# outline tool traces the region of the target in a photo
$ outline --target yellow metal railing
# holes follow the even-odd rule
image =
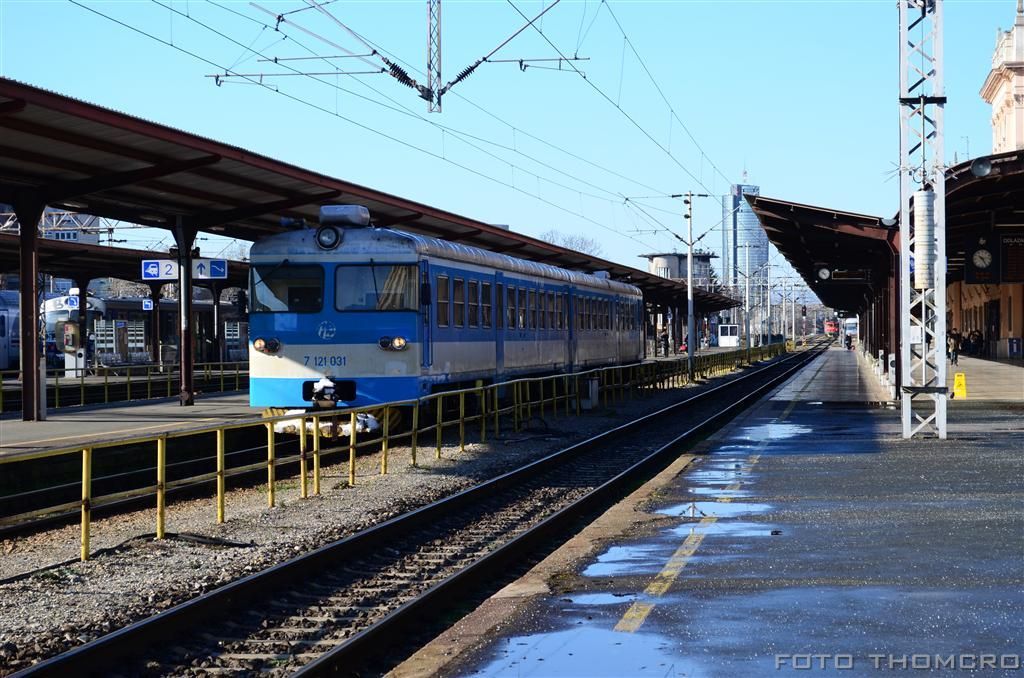
[[[380,474],[388,474],[390,446],[396,438],[409,439],[411,466],[416,466],[420,437],[433,433],[435,457],[441,459],[445,430],[457,426],[459,450],[465,450],[468,426],[479,425],[477,440],[485,443],[488,435],[497,436],[504,418],[514,432],[524,429],[537,413],[540,418],[579,415],[593,392],[590,384],[596,380],[598,402],[587,402],[593,408],[685,385],[689,382],[686,357],[596,369],[570,374],[541,376],[435,393],[416,400],[399,401],[371,407],[280,416],[115,441],[94,443],[87,447],[69,447],[0,457],[0,466],[47,458],[81,454],[81,500],[0,519],[0,525],[18,524],[41,516],[77,509],[81,511],[81,560],[89,559],[91,515],[95,508],[133,497],[156,493],[156,538],[165,537],[167,492],[178,487],[216,481],[216,523],[226,521],[226,478],[264,468],[267,475],[267,503],[272,508],[275,504],[276,470],[280,465],[298,462],[301,497],[308,498],[308,454],[312,452],[312,495],[320,495],[324,453],[348,454],[348,485],[356,485],[356,457],[361,448],[380,446]],[[96,455],[106,449],[152,444],[156,447],[156,485],[103,495],[98,501],[93,495],[93,467]],[[171,481],[167,481],[167,443],[171,439],[196,438],[213,434],[216,439],[215,471]],[[227,468],[225,457],[225,438],[227,431],[265,428],[267,460]],[[701,379],[730,372],[747,363],[749,351],[743,350],[702,355],[694,360],[694,375]],[[276,424],[284,422],[298,434],[297,453],[279,457]],[[360,413],[375,413],[381,426],[377,435],[364,437],[357,432]],[[411,411],[411,428],[395,433],[391,430],[391,413],[398,408]],[[761,360],[785,353],[785,345],[778,344],[750,350],[750,360]],[[434,422],[422,427],[421,410],[432,407],[435,412]],[[347,443],[340,443],[338,431],[345,422],[350,426]],[[325,446],[324,441],[338,441],[334,447]],[[325,426],[330,430],[329,436],[322,433]],[[454,416],[445,417],[449,408]]]
[[[87,404],[96,404],[177,396],[179,385],[179,367],[175,365],[126,365],[115,366],[46,369],[47,408],[54,408],[85,403],[87,390],[90,397]],[[241,390],[245,385],[243,378],[248,378],[248,362],[232,362],[228,363],[199,363],[194,366],[194,379],[203,379],[203,390],[207,392],[224,392],[230,390]],[[11,411],[21,404],[21,372],[17,370],[0,371],[0,413]]]

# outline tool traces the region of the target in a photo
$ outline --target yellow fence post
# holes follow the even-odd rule
[[[494,436],[497,437],[500,435],[500,405],[497,385],[493,385],[493,428]]]
[[[82,453],[82,492],[81,515],[81,551],[80,558],[82,562],[88,560],[90,551],[91,493],[92,465],[92,448],[83,448]]]
[[[308,474],[307,448],[306,421],[305,417],[300,417],[299,422],[300,474],[300,497],[304,499],[308,498],[307,476]]]
[[[357,417],[354,411],[350,413],[349,453],[349,486],[354,486],[356,477],[356,454],[357,434],[356,429]]]
[[[162,436],[157,439],[157,486],[156,490],[157,498],[157,508],[156,539],[163,539],[165,536],[165,516],[166,494],[166,437]]]
[[[538,381],[539,393],[540,418],[543,419],[545,412],[545,399],[544,380],[543,378]]]
[[[465,392],[460,390],[459,395],[459,437],[460,451],[465,451]]]
[[[436,458],[441,460],[442,452],[442,437],[443,415],[443,395],[439,394],[436,400]]]
[[[132,372],[131,366],[127,366],[127,382],[126,380],[127,387],[126,394],[126,398],[129,402],[131,399],[131,370]]]
[[[382,427],[381,460],[381,475],[386,475],[388,471],[388,459],[389,435],[390,407],[385,405],[384,412],[384,419]]]
[[[216,434],[217,474],[217,524],[225,523],[225,433],[224,429],[217,429]]]
[[[59,397],[60,393],[60,383],[59,385],[60,374],[58,370],[55,373],[54,406],[56,408],[60,408],[60,401]],[[43,387],[45,388],[45,383]]]
[[[486,421],[487,417],[485,392],[482,386],[479,391],[479,405],[480,427],[480,442],[482,443],[486,442]]]
[[[513,416],[514,420],[513,431],[517,433],[520,429],[520,401],[519,382],[512,382],[513,392]]]
[[[411,447],[411,463],[413,467],[417,467],[417,450],[420,404],[418,399],[414,405],[412,416]]]
[[[319,496],[320,494],[320,430],[320,417],[314,414],[313,419],[313,459],[314,463],[313,476],[313,494]]]
[[[268,507],[273,508],[275,504],[275,476],[276,472],[275,467],[275,442],[274,425],[271,421],[266,424],[267,432],[267,476],[268,488],[267,492],[268,502]]]

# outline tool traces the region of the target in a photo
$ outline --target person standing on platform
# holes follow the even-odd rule
[[[669,333],[667,327],[663,327],[659,336],[659,340],[663,350],[663,354],[666,358],[669,354]]]
[[[954,328],[948,337],[947,343],[948,345],[948,352],[950,363],[955,366],[958,365],[958,359],[960,348],[960,336],[956,328]]]

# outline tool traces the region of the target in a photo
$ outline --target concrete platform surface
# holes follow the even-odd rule
[[[197,399],[193,407],[181,407],[177,398],[156,402],[150,401],[112,405],[50,410],[46,421],[25,422],[20,419],[20,413],[13,413],[0,419],[0,457],[50,449],[84,445],[96,441],[118,439],[213,425],[220,422],[261,417],[262,408],[249,408],[249,396],[246,392],[223,395],[208,395]]]
[[[950,440],[901,440],[899,413],[892,404],[873,404],[872,375],[859,367],[853,352],[830,350],[782,388],[697,448],[708,455],[651,491],[642,512],[650,514],[641,529],[623,530],[616,539],[599,538],[580,568],[544,572],[547,592],[516,600],[505,619],[496,619],[493,606],[486,632],[464,620],[466,634],[488,639],[473,651],[433,668],[437,674],[467,676],[680,676],[868,675],[928,671],[942,675],[1024,675],[1024,623],[1024,407],[1011,403],[950,409]],[[412,672],[398,668],[396,675],[424,674],[422,665]],[[515,584],[491,600],[515,595]]]

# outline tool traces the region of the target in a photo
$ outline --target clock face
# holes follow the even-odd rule
[[[822,280],[828,280],[831,276],[831,271],[827,268],[823,267],[818,269],[817,273],[819,278]]]
[[[975,267],[981,269],[988,268],[992,262],[992,254],[986,249],[980,249],[975,251],[972,257],[972,261]]]

